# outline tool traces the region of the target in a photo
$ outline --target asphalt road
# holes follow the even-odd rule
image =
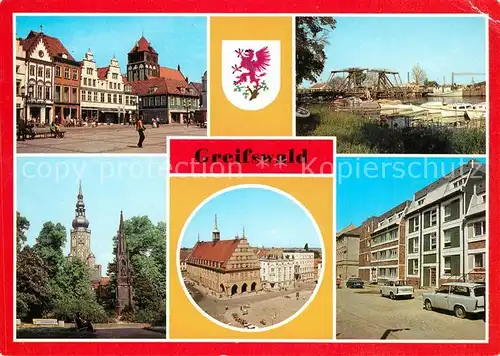
[[[420,339],[427,340],[485,340],[486,322],[480,317],[473,317],[469,319],[459,319],[448,313],[444,312],[424,310],[421,294],[410,300],[393,300],[379,296],[377,287],[369,286],[364,289],[348,289],[344,287],[337,290],[336,323],[337,327],[336,331],[337,339],[397,339],[416,340]]]
[[[126,126],[116,125],[93,127],[63,128],[66,132],[64,138],[49,138],[21,141],[17,141],[17,153],[166,153],[166,136],[206,136],[207,130],[194,126],[186,127],[186,125],[176,124],[170,124],[168,125],[161,125],[160,128],[153,128],[147,124],[145,134],[146,138],[142,148],[137,148],[138,138],[138,134],[134,126]]]

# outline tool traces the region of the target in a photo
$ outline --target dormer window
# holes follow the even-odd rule
[[[423,205],[424,201],[424,198],[423,198],[419,200],[418,199],[417,204],[418,206]]]
[[[62,53],[62,57],[63,59],[67,59],[68,57],[66,53]]]
[[[151,87],[150,89],[149,87],[148,94],[151,94],[155,93],[158,89],[158,87]]]
[[[465,184],[466,180],[466,177],[462,177],[464,178],[459,178],[459,179],[454,181],[453,183],[452,181],[453,188],[457,188]]]

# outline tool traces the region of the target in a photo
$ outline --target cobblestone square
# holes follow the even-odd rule
[[[63,128],[66,132],[64,138],[50,138],[21,141],[17,141],[17,153],[166,153],[166,136],[206,136],[208,129],[202,129],[196,126],[189,126],[178,124],[170,124],[168,125],[162,125],[158,128],[152,128],[148,124],[145,133],[146,138],[142,149],[137,147],[138,139],[138,134],[134,126],[124,126],[116,125],[92,127],[68,128]]]

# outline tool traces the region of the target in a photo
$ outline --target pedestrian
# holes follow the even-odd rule
[[[140,148],[142,148],[142,145],[145,139],[144,131],[145,129],[143,122],[141,117],[139,117],[138,121],[137,119],[136,130],[138,131],[139,135],[139,141],[137,145]]]

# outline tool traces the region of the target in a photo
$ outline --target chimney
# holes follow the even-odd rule
[[[178,64],[177,69],[179,72],[181,70],[180,65],[181,64]]]
[[[187,83],[189,83],[189,79],[187,75],[185,78]]]

